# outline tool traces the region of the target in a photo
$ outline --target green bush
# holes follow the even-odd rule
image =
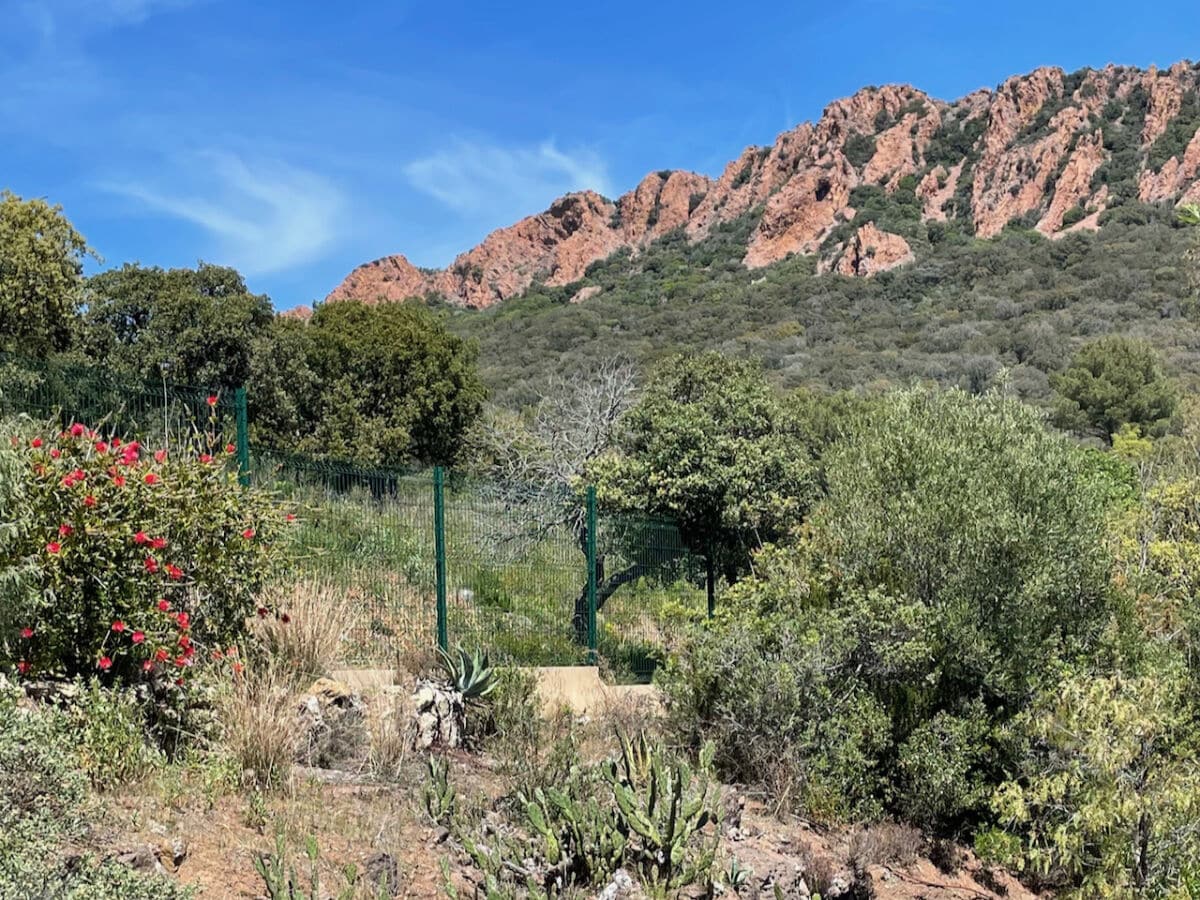
[[[23,497],[0,516],[14,524],[0,560],[0,572],[37,566],[37,590],[23,593],[16,608],[6,614],[16,632],[5,635],[4,661],[26,676],[98,674],[107,681],[182,680],[198,658],[224,650],[244,633],[246,619],[256,612],[256,595],[279,559],[274,545],[283,528],[283,516],[264,493],[239,486],[228,460],[233,448],[211,446],[211,440],[181,441],[155,452],[76,424],[59,434],[37,431],[20,433]]]

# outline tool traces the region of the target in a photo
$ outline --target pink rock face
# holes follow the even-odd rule
[[[1127,105],[1116,121],[1124,121],[1136,93],[1145,107],[1137,176],[1140,199],[1146,202],[1200,200],[1200,136],[1154,171],[1147,164],[1148,151],[1178,117],[1187,92],[1200,89],[1200,74],[1187,63],[1179,63],[1164,71],[1108,66],[1068,80],[1061,69],[1047,67],[1009,79],[994,90],[979,89],[948,105],[904,84],[870,88],[830,103],[817,123],[805,123],[780,134],[770,146],[745,148],[716,179],[684,171],[654,172],[614,202],[589,191],[565,195],[543,212],[496,231],[443,270],[420,270],[398,254],[357,267],[327,298],[379,302],[438,293],[454,304],[481,309],[522,293],[536,281],[555,286],[579,281],[589,265],[623,248],[635,254],[666,234],[682,227],[690,240],[701,240],[719,225],[761,209],[742,261],[750,268],[763,267],[795,253],[824,253],[820,268],[867,276],[912,257],[908,243],[867,223],[845,246],[830,248],[827,239],[838,224],[854,217],[850,194],[857,188],[873,185],[893,194],[912,175],[923,221],[945,221],[952,201],[967,203],[977,236],[995,236],[1014,218],[1036,219],[1038,229],[1051,237],[1064,232],[1063,216],[1078,206],[1087,214],[1067,229],[1094,228],[1110,197],[1106,184],[1092,184],[1111,155],[1105,148],[1105,130],[1118,127],[1106,113],[1111,102]],[[973,122],[982,127],[982,135],[962,158],[946,157],[945,129]],[[573,295],[580,303],[596,293],[582,288]]]
[[[873,223],[868,223],[858,230],[833,268],[837,273],[849,276],[869,277],[912,261],[914,257],[909,244],[900,236],[879,230]]]

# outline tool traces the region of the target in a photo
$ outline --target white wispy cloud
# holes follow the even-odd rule
[[[310,171],[276,160],[248,160],[229,152],[212,152],[179,158],[169,171],[153,179],[106,181],[100,187],[133,200],[149,211],[192,223],[204,230],[214,242],[206,258],[235,267],[249,275],[268,274],[312,262],[324,255],[334,244],[347,202],[342,192],[328,179]]]
[[[509,216],[516,212],[530,212],[565,192],[589,189],[608,195],[612,192],[606,165],[598,155],[588,150],[563,151],[550,139],[534,146],[506,146],[478,141],[458,140],[447,148],[409,163],[403,167],[404,175],[414,187],[432,196],[447,206],[464,214]]]

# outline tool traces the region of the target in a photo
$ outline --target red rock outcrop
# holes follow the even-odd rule
[[[981,238],[996,235],[1014,219],[1032,223],[1047,236],[1095,226],[1110,202],[1200,200],[1200,136],[1193,137],[1184,150],[1152,169],[1147,161],[1150,148],[1180,115],[1189,92],[1200,90],[1200,70],[1186,62],[1163,71],[1111,66],[1070,75],[1049,66],[1009,79],[994,90],[980,89],[950,104],[935,100],[911,86],[895,85],[865,89],[828,105],[817,123],[804,123],[779,135],[771,146],[746,148],[716,179],[684,171],[654,172],[614,202],[587,190],[558,199],[544,212],[497,231],[442,270],[420,270],[399,255],[357,267],[326,299],[395,300],[437,292],[458,305],[483,308],[524,292],[536,281],[562,286],[582,279],[588,266],[622,248],[635,253],[679,228],[692,240],[701,240],[717,226],[753,212],[757,216],[742,260],[747,267],[762,267],[796,253],[822,255],[821,269],[867,276],[913,257],[911,241],[865,220],[849,240],[838,226],[856,217],[855,204],[879,210],[879,191],[855,200],[856,189],[878,188],[890,195],[914,190],[922,222],[964,220]],[[1133,171],[1126,153],[1116,174],[1107,136],[1131,122],[1137,155]],[[582,285],[573,298],[582,302],[595,293]],[[1106,180],[1114,178],[1124,185],[1116,194]]]
[[[833,267],[833,271],[849,276],[868,277],[912,261],[914,257],[910,245],[900,236],[879,230],[874,223],[868,223],[858,229],[845,251]]]

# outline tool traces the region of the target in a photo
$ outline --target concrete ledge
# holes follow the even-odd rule
[[[538,695],[543,715],[553,715],[565,707],[577,715],[598,715],[618,704],[644,705],[647,709],[657,711],[662,698],[656,686],[642,684],[620,685],[606,684],[600,677],[598,667],[576,666],[535,668]],[[398,683],[396,670],[383,668],[346,668],[333,671],[332,678],[359,692],[377,692],[392,688]]]

